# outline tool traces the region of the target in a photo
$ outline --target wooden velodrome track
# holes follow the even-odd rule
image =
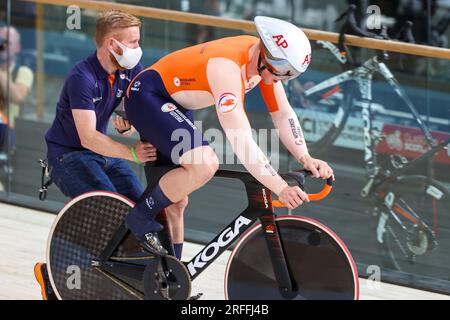
[[[40,299],[40,291],[33,274],[33,266],[36,261],[44,261],[47,237],[52,223],[56,216],[54,215],[7,204],[0,204],[0,299],[16,300],[33,300]],[[370,300],[389,299],[387,300],[404,299],[446,299],[450,300],[449,296],[382,283],[377,287],[371,287],[365,279],[360,279],[361,299]],[[224,299],[223,284],[223,275],[229,253],[225,253],[193,283],[193,294],[200,292],[204,293],[203,299],[219,300]],[[183,259],[189,259],[198,251],[199,245],[186,243]]]

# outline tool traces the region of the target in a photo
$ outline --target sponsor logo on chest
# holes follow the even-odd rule
[[[189,86],[196,81],[196,78],[184,78],[174,77],[173,82],[176,87],[183,86]]]

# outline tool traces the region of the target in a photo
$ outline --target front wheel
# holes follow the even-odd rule
[[[318,222],[304,217],[290,216],[276,218],[279,233],[290,272],[296,291],[295,300],[324,299],[347,300],[359,299],[359,286],[357,268],[349,251],[336,234]],[[238,242],[229,259],[225,274],[225,295],[227,299],[235,300],[248,299],[258,299],[275,300],[284,299],[280,292],[275,276],[265,238],[260,223],[248,231]]]

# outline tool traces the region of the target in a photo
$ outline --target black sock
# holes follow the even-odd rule
[[[174,250],[175,255],[178,260],[181,260],[183,247],[183,243],[175,243],[173,244]]]
[[[127,226],[137,238],[142,238],[146,234],[150,232],[158,232],[162,230],[163,226],[154,220],[157,214],[158,214],[172,203],[163,192],[158,184],[149,196],[135,206],[126,217],[125,220]]]

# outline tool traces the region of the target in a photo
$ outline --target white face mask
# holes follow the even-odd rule
[[[111,54],[115,57],[120,66],[126,69],[131,69],[135,67],[139,62],[142,56],[142,49],[139,47],[133,49],[129,48],[115,39],[113,39],[119,46],[122,49],[123,53],[122,55],[118,55],[117,53],[112,50],[110,50]]]

